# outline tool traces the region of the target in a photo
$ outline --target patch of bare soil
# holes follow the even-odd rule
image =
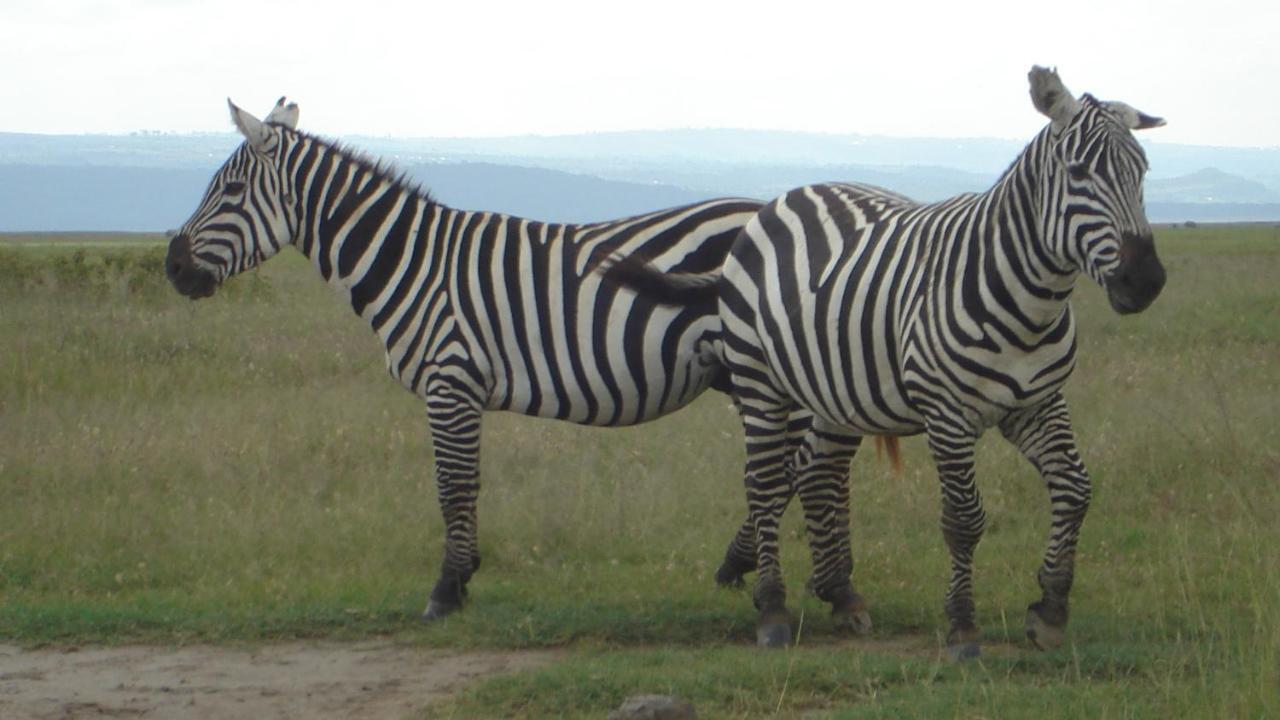
[[[248,649],[207,646],[161,647],[139,646],[100,648],[24,650],[0,644],[0,718],[7,720],[37,720],[95,718],[283,719],[287,718],[367,720],[424,716],[423,707],[448,697],[468,683],[487,676],[530,668],[551,662],[558,655],[554,651],[466,652],[401,647],[385,643],[291,643]]]

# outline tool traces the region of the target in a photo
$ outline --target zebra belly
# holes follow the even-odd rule
[[[915,409],[899,385],[896,372],[890,372],[870,356],[855,353],[844,357],[854,359],[854,363],[842,362],[839,353],[801,354],[784,358],[777,353],[776,343],[769,355],[769,363],[777,386],[785,391],[793,402],[829,422],[864,434],[879,435],[912,435],[924,430],[924,417]],[[879,372],[867,371],[876,365],[881,365]]]
[[[605,309],[600,308],[594,291],[581,299],[574,312],[566,308],[561,311],[578,320],[562,330],[549,331],[525,353],[504,352],[492,362],[492,380],[486,402],[486,408],[597,426],[621,426],[646,422],[679,409],[705,391],[722,369],[710,342],[718,321],[709,314],[691,319],[677,309],[663,307],[636,309],[633,296],[616,295]]]

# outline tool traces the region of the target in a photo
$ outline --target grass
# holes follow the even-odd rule
[[[811,717],[1264,717],[1280,714],[1280,565],[1275,517],[1280,500],[1280,238],[1271,226],[1161,230],[1158,240],[1171,280],[1153,308],[1135,318],[1112,315],[1098,289],[1082,282],[1076,300],[1081,326],[1080,366],[1066,392],[1096,491],[1081,543],[1069,646],[1047,655],[1029,649],[1019,634],[1049,522],[1045,492],[1029,467],[998,438],[981,442],[978,471],[991,525],[978,551],[975,583],[987,652],[980,663],[956,667],[939,659],[947,559],[937,526],[938,489],[921,439],[904,442],[906,473],[895,479],[869,451],[854,462],[855,581],[870,601],[878,630],[866,641],[837,638],[821,603],[802,595],[808,564],[798,512],[788,513],[784,559],[794,610],[805,615],[799,648],[763,654],[751,646],[754,616],[747,593],[715,590],[711,576],[743,512],[738,424],[724,397],[710,394],[677,415],[638,428],[603,430],[501,414],[485,416],[480,526],[483,561],[466,611],[437,626],[416,623],[443,553],[423,407],[386,376],[376,339],[292,252],[196,304],[172,294],[161,277],[162,238],[0,237],[0,641],[34,644],[267,641],[278,638],[387,636],[404,643],[459,648],[567,647],[566,659],[551,667],[483,681],[432,712],[460,717],[599,717],[634,692],[673,692],[692,700],[702,717],[800,716]]]

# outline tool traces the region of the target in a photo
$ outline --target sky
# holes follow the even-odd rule
[[[1056,66],[1071,91],[1126,102],[1169,123],[1145,137],[1163,143],[1280,147],[1280,3],[1243,0],[916,2],[905,0],[872,2],[641,0],[410,1],[128,0],[6,0],[0,6],[0,133],[229,132],[225,97],[262,116],[282,93],[301,105],[301,128],[329,136],[465,137],[719,127],[934,137],[1030,138],[1045,123],[1028,98],[1026,74],[1032,64]]]

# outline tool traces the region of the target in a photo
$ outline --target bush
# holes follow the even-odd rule
[[[129,248],[82,248],[70,249],[55,247],[17,248],[0,248],[0,293],[26,293],[42,288],[100,298],[153,295],[169,288],[164,272],[165,247],[160,246]]]

